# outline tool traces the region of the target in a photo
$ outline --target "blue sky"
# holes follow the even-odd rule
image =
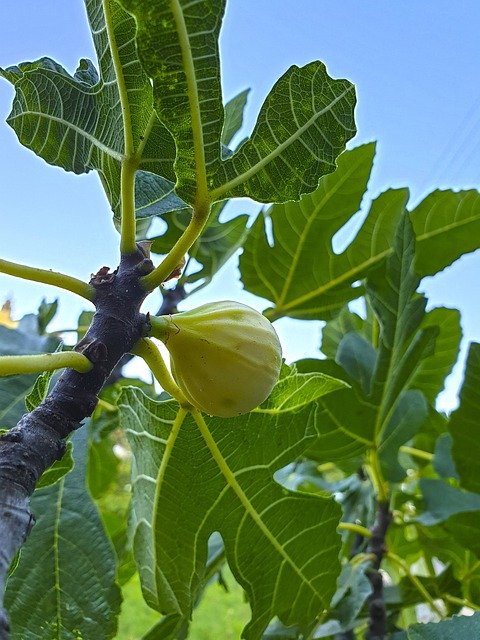
[[[378,149],[370,190],[371,197],[390,187],[409,186],[414,204],[434,188],[478,188],[480,181],[480,43],[480,2],[474,0],[420,2],[416,0],[342,0],[229,0],[221,38],[224,95],[226,100],[248,86],[252,88],[247,114],[246,130],[252,128],[260,105],[274,82],[291,65],[321,59],[333,77],[345,77],[356,83],[359,101],[356,117],[359,132],[352,145],[377,139]],[[4,123],[14,93],[6,82],[0,82],[0,257],[37,266],[56,269],[85,279],[102,264],[115,265],[118,259],[118,243],[111,216],[96,175],[76,176],[51,167],[17,144],[14,133]],[[80,58],[94,56],[81,0],[2,0],[0,7],[0,67],[48,55],[73,72]],[[436,278],[423,282],[432,306],[446,305],[460,308],[465,335],[468,340],[480,340],[477,279],[480,272],[480,252],[464,258]],[[316,354],[321,324],[315,322],[306,334],[302,325],[283,319],[277,323],[289,359]],[[17,315],[36,310],[41,297],[55,298],[56,290],[0,276],[0,301],[14,294]],[[234,265],[222,273],[208,295],[212,299],[231,297],[252,303],[254,299],[230,283],[236,272]],[[73,326],[83,303],[70,294],[60,294],[62,311],[56,326]],[[458,370],[450,385],[444,406],[451,406],[460,375]],[[238,202],[237,211],[254,210],[250,202]],[[205,297],[198,296],[191,304],[204,303]],[[151,309],[157,309],[158,300],[150,300]]]

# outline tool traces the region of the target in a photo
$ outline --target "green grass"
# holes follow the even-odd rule
[[[235,581],[230,572],[227,568],[224,572],[224,577],[229,589],[228,594],[217,582],[207,588],[199,607],[195,610],[188,638],[190,640],[239,640],[241,632],[250,617],[250,609],[244,598],[243,590]],[[138,576],[134,577],[123,589],[124,600],[120,617],[117,640],[141,640],[142,636],[160,619],[160,615],[146,605],[141,594]]]

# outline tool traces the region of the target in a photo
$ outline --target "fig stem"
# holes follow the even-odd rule
[[[191,406],[180,389],[175,382],[168,369],[160,351],[153,341],[147,338],[141,338],[135,345],[132,351],[133,354],[142,357],[151,370],[154,376],[164,390],[177,400],[182,407],[189,410]]]

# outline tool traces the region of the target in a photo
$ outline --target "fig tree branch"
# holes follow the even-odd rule
[[[141,338],[149,334],[150,328],[149,318],[140,312],[140,307],[147,294],[139,280],[152,270],[153,266],[143,246],[138,245],[136,252],[122,256],[118,269],[111,273],[107,267],[103,267],[91,278],[90,285],[95,294],[93,298],[96,309],[92,322],[84,338],[76,345],[75,350],[91,363],[89,372],[81,373],[69,368],[65,370],[45,400],[35,409],[21,418],[17,425],[0,438],[0,640],[8,640],[10,636],[8,617],[3,607],[3,596],[9,566],[28,535],[34,519],[29,510],[29,499],[41,474],[65,453],[65,440],[72,431],[80,427],[82,420],[91,415],[98,401],[97,396],[115,365],[125,353],[130,353]]]
[[[28,266],[0,259],[0,272],[27,280],[38,282],[59,287],[74,293],[82,297],[92,303],[95,295],[95,289],[89,284],[73,277],[57,272]]]
[[[372,590],[368,603],[369,617],[368,630],[366,636],[366,640],[385,640],[387,636],[387,620],[383,579],[380,569],[381,563],[386,552],[386,537],[387,531],[392,519],[392,515],[390,511],[388,502],[378,502],[377,509],[377,520],[371,532],[367,553],[372,555],[375,559],[372,564],[372,568],[366,574],[371,584]]]

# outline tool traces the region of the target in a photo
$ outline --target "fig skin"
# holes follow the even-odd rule
[[[247,413],[259,405],[267,398],[278,379],[282,362],[281,345],[273,326],[262,314],[244,304],[230,301],[223,301],[203,305],[193,310],[171,316],[167,334],[163,339],[170,353],[172,373],[180,389],[191,404],[209,415],[227,418]]]

